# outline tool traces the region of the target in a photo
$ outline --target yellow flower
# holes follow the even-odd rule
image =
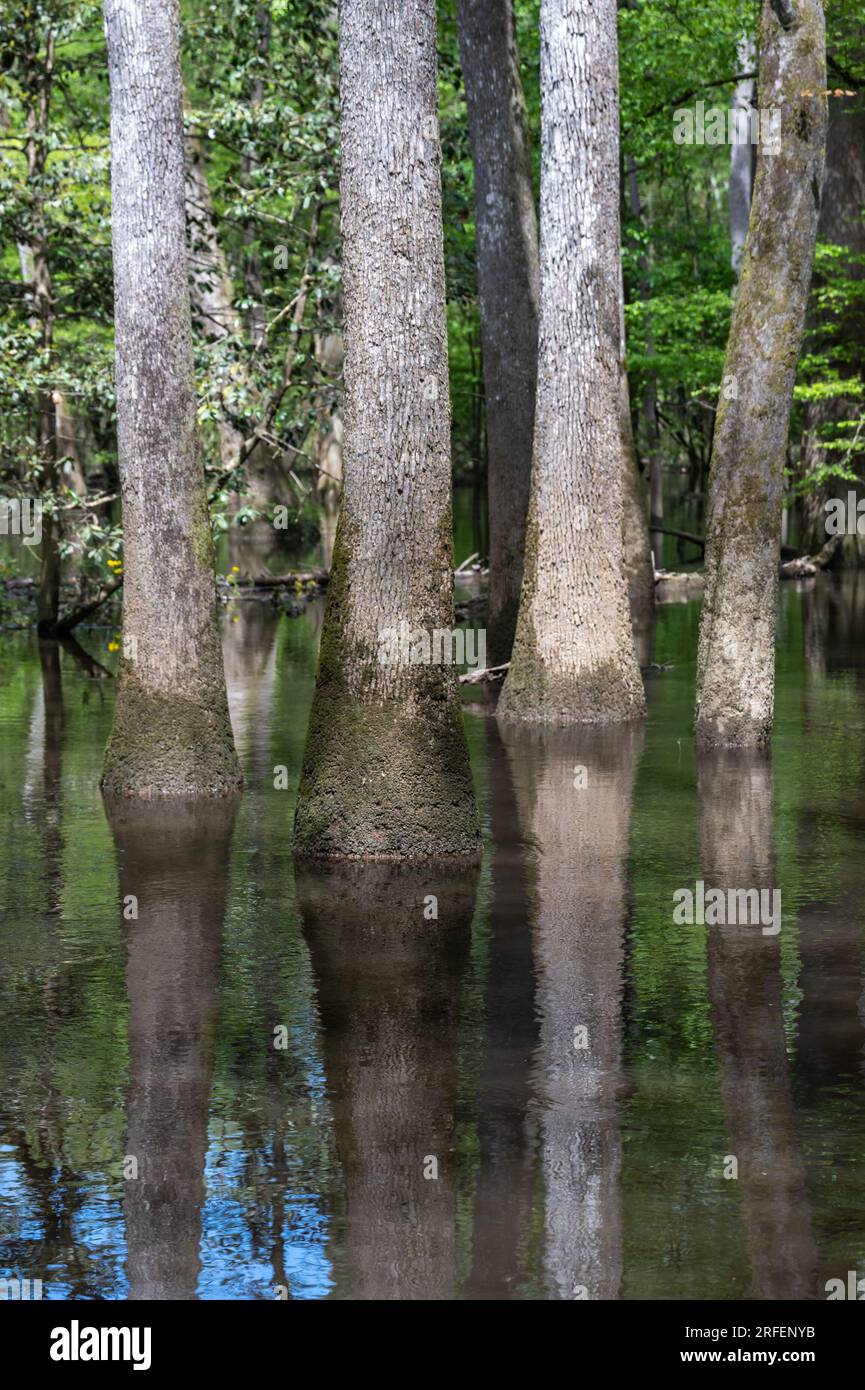
[[[115,641],[108,642],[108,652],[114,652],[119,650],[119,643]]]
[[[238,573],[240,572],[239,567],[238,565],[233,565],[232,568],[232,573]]]

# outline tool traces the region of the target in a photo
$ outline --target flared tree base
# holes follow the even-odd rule
[[[227,708],[208,708],[178,696],[148,691],[130,682],[122,683],[118,690],[112,733],[106,752],[101,788],[106,797],[136,798],[147,801],[162,798],[197,797],[220,798],[235,795],[242,789],[243,780],[234,746]]]
[[[301,858],[344,860],[422,860],[434,858],[478,859],[481,839],[460,707],[447,700],[410,706],[394,702],[375,705],[360,704],[345,696],[331,699],[321,690],[314,701],[295,818],[294,853]]]
[[[503,687],[497,708],[497,715],[503,719],[555,725],[584,724],[600,725],[620,723],[642,718],[645,712],[645,697],[642,681],[634,658],[600,665],[577,674],[549,671],[536,655],[523,652],[515,655]]]

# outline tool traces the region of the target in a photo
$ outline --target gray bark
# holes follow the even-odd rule
[[[696,730],[700,742],[716,745],[759,745],[771,739],[774,700],[774,654],[783,477],[790,407],[810,282],[822,180],[826,122],[825,26],[820,0],[797,0],[782,8],[783,24],[770,0],[765,0],[761,26],[759,100],[761,109],[781,112],[777,153],[760,152],[743,265],[735,301],[714,434],[707,517],[706,584],[698,651]]]
[[[212,540],[197,430],[185,229],[183,124],[177,0],[106,0],[105,14],[111,94],[112,214],[115,302],[118,445],[124,528],[123,650],[112,734],[106,755],[103,786],[107,793],[148,798],[163,795],[225,795],[239,787],[241,779],[230,726],[215,600]]]
[[[728,190],[729,222],[731,242],[731,266],[738,278],[740,272],[748,227],[755,166],[756,145],[749,138],[745,143],[737,142],[731,143]],[[745,112],[744,121],[755,105],[756,84],[753,78],[745,78],[735,86],[731,100],[731,110]],[[756,45],[751,37],[743,34],[737,47],[737,61],[741,72],[753,71],[756,61]]]
[[[620,405],[620,264],[617,41],[615,0],[543,0],[541,11],[542,168],[541,183],[541,297],[538,376],[532,479],[523,586],[513,657],[498,709],[505,717],[557,723],[623,721],[643,714],[644,698],[629,621],[627,589],[622,566],[622,451]]]
[[[530,480],[536,383],[539,283],[537,225],[524,103],[514,25],[513,0],[458,0],[460,54],[466,92],[474,174],[477,262],[486,409],[490,578],[488,599],[487,650],[491,664],[510,659],[519,603]]]
[[[640,659],[646,633],[650,629],[655,600],[654,566],[649,534],[647,507],[638,463],[630,410],[630,392],[626,361],[626,337],[624,307],[624,284],[620,273],[619,413],[622,472],[622,525],[623,565],[629,596],[631,619],[637,653]]]
[[[380,662],[382,637],[405,621],[409,630],[451,629],[454,622],[449,417],[436,70],[434,0],[420,0],[414,5],[376,0],[344,0],[340,12],[342,166],[341,186],[345,327],[344,488],[295,824],[296,850],[305,856],[382,858],[478,854],[478,826],[454,666]]]

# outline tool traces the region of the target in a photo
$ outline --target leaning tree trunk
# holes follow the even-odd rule
[[[487,630],[488,658],[491,664],[507,661],[511,654],[519,603],[530,480],[537,362],[538,302],[538,236],[524,102],[514,28],[513,0],[458,0],[460,54],[465,83],[474,173],[478,278],[486,410],[490,571]]]
[[[507,717],[558,723],[622,721],[642,714],[644,698],[629,622],[627,589],[622,566],[622,441],[620,429],[620,259],[616,0],[541,0],[542,171],[541,180],[541,296],[538,377],[532,481],[522,595],[512,662],[498,708]]]
[[[395,4],[372,0],[343,0],[340,11],[342,164],[341,183],[345,325],[344,488],[295,824],[296,850],[304,856],[380,858],[478,853],[478,828],[455,668],[444,664],[410,664],[403,650],[388,653],[383,646],[391,633],[449,630],[454,624],[449,417],[436,70],[434,0]]]
[[[707,520],[706,583],[698,652],[696,731],[701,744],[723,746],[764,744],[771,738],[774,696],[774,655],[783,476],[790,409],[813,260],[822,179],[826,121],[825,32],[821,0],[763,0],[759,97],[761,112],[780,112],[777,152],[760,151],[747,241],[734,307],[714,435]]]
[[[184,156],[177,0],[105,0],[105,15],[111,91],[112,181],[118,443],[125,544],[123,652],[112,733],[102,783],[107,793],[148,798],[161,795],[224,795],[239,787],[241,780],[230,726],[215,601],[212,540],[198,440],[193,372],[184,205]]]

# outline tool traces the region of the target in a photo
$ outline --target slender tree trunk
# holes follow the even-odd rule
[[[759,97],[761,111],[779,112],[780,128],[775,153],[760,149],[747,242],[734,307],[714,436],[707,519],[706,584],[698,652],[696,731],[701,743],[713,745],[760,745],[771,738],[774,697],[774,652],[783,478],[790,409],[811,273],[821,190],[826,125],[824,20],[821,0],[763,0]]]
[[[186,213],[190,276],[190,292],[193,328],[206,340],[216,343],[229,336],[241,337],[243,329],[242,320],[233,303],[233,288],[226,257],[219,238],[201,141],[193,136],[187,136],[185,144],[185,165]],[[222,468],[232,468],[238,461],[243,442],[243,433],[224,416],[218,422]]]
[[[388,638],[401,630],[424,633],[431,648],[432,631],[453,628],[453,564],[449,424],[436,68],[434,0],[418,0],[412,5],[374,0],[343,0],[340,12],[342,135],[341,189],[346,347],[344,489],[295,825],[297,851],[302,855],[380,858],[478,853],[478,826],[454,666],[406,662],[406,650],[387,651]]]
[[[664,512],[663,481],[657,383],[654,372],[647,374],[641,407],[644,424],[646,451],[648,459],[649,504],[650,527],[649,544],[654,568],[663,569],[663,534],[659,528],[663,526]],[[638,220],[642,219],[643,209],[634,157],[629,154],[626,161],[626,180],[631,213]],[[640,300],[647,301],[651,296],[649,259],[644,251],[638,255],[638,279]],[[646,349],[651,358],[655,352],[655,344],[650,315],[645,315]]]
[[[747,138],[731,143],[728,188],[729,224],[731,243],[731,265],[737,277],[740,273],[749,219],[755,167],[756,147],[750,137],[749,118],[755,103],[756,84],[753,78],[745,78],[735,86],[731,102],[731,110],[743,113],[739,118],[743,127],[741,134],[747,133]],[[737,60],[741,72],[753,71],[756,61],[756,49],[753,38],[743,34],[737,47]]]
[[[512,662],[498,709],[506,717],[558,723],[622,721],[640,716],[645,704],[631,633],[622,558],[622,444],[620,424],[620,258],[616,0],[542,0],[541,15],[542,169],[541,206],[541,299],[538,378],[532,481],[522,596]]]
[[[845,248],[853,257],[865,257],[865,117],[860,108],[860,98],[831,98],[826,145],[826,172],[818,230],[820,239]],[[808,403],[803,444],[802,474],[806,478],[825,462],[840,462],[840,455],[830,456],[822,445],[821,430],[861,413],[861,404],[855,398],[841,394]],[[865,315],[861,303],[849,306],[841,319],[833,317],[831,345],[826,350],[842,357],[838,367],[841,377],[865,375]],[[850,485],[839,479],[828,481],[804,496],[802,510],[803,528],[802,545],[810,553],[817,553],[827,541],[825,502],[832,497],[845,498]],[[838,563],[856,568],[865,564],[865,539],[857,534],[840,537]],[[844,462],[860,472],[865,456],[865,439],[861,438]],[[845,266],[845,274],[852,280],[863,281],[865,273],[862,263],[854,260]],[[820,325],[815,325],[818,343],[820,339]],[[860,498],[864,489],[855,488]]]
[[[487,465],[490,566],[487,646],[490,663],[507,662],[511,653],[519,604],[530,481],[537,364],[538,300],[538,238],[526,120],[514,26],[513,0],[458,0],[460,54],[466,91],[474,173],[477,259],[487,426]]]
[[[106,0],[105,13],[112,104],[111,123],[118,441],[125,543],[123,652],[112,733],[102,783],[108,793],[147,798],[162,795],[223,795],[239,788],[241,780],[229,720],[214,590],[213,547],[199,447],[193,374],[184,199],[184,156],[177,0]]]
[[[49,32],[43,60],[34,66],[25,150],[28,188],[32,199],[32,238],[18,246],[20,269],[31,309],[30,325],[37,332],[44,373],[48,376],[53,366],[54,329],[54,300],[45,215],[45,189],[50,107],[54,74],[54,37]],[[47,382],[38,392],[36,431],[38,456],[42,467],[42,490],[49,500],[49,506],[43,511],[37,615],[37,625],[40,636],[50,635],[58,619],[61,577],[60,546],[62,535],[60,512],[53,510],[59,485],[57,434],[54,395]]]
[[[632,625],[638,650],[640,645],[638,634],[643,634],[650,626],[655,600],[654,567],[649,535],[647,510],[638,463],[631,418],[630,393],[625,351],[626,337],[624,307],[624,284],[620,273],[619,415],[622,469],[622,526],[623,566],[628,590]]]

